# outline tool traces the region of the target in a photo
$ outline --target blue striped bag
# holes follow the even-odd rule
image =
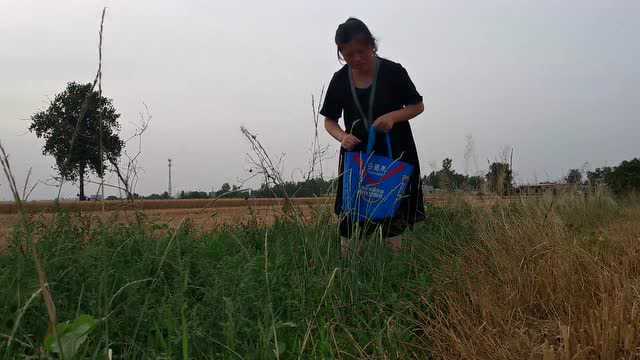
[[[344,158],[342,205],[343,214],[360,221],[371,221],[378,222],[382,220],[393,218],[397,211],[411,175],[414,169],[413,165],[402,161],[393,159],[389,133],[384,134],[387,145],[387,156],[375,154],[373,150],[376,139],[376,129],[370,127],[366,152],[346,152]]]

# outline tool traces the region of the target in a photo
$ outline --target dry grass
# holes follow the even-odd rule
[[[449,259],[449,265],[439,272],[430,294],[423,296],[425,308],[421,315],[424,334],[432,344],[435,359],[640,359],[640,206],[620,206],[605,195],[587,199],[577,197],[531,200],[496,208],[492,211],[479,211],[476,221],[477,237],[459,256]]]

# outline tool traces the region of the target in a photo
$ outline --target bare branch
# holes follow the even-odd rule
[[[15,202],[19,209],[21,209],[22,203],[15,180],[10,164],[8,156],[0,141],[0,163],[8,183],[9,183],[10,189]]]
[[[148,129],[152,119],[149,106],[147,104],[143,103],[145,110],[139,114],[139,124],[132,136],[131,136],[125,140],[125,147],[124,154],[127,160],[123,166],[114,158],[109,158],[108,160],[111,164],[115,173],[122,185],[119,189],[125,191],[128,200],[133,202],[134,198],[135,189],[137,185],[139,177],[139,172],[141,169],[138,164],[138,160],[142,154],[143,135]],[[137,148],[135,153],[130,154],[126,149],[131,142],[137,141]]]
[[[311,100],[314,129],[314,135],[311,148],[311,157],[307,174],[304,176],[305,180],[310,180],[311,178],[318,177],[323,179],[323,160],[329,159],[327,155],[329,149],[329,145],[321,145],[319,139],[320,111],[325,89],[323,85],[316,107],[315,97],[312,93]]]

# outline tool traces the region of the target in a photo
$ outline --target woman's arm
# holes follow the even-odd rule
[[[380,131],[387,132],[391,130],[393,126],[397,123],[408,121],[414,118],[420,114],[424,111],[424,105],[422,101],[417,104],[413,105],[408,105],[403,108],[383,115],[377,118],[373,124],[373,126]]]
[[[342,147],[349,151],[351,151],[356,146],[361,143],[361,140],[354,136],[345,132],[345,131],[341,129],[337,121],[329,118],[325,118],[324,125],[327,132],[335,139],[340,142]]]

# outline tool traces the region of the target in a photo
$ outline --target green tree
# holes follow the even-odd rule
[[[445,158],[442,162],[442,168],[437,171],[433,171],[427,176],[423,177],[422,183],[426,185],[430,185],[435,188],[450,191],[459,189],[463,189],[471,187],[474,189],[476,188],[477,179],[471,180],[471,178],[462,174],[458,174],[452,167],[454,161],[450,158]],[[472,185],[469,181],[475,182]]]
[[[79,194],[80,200],[85,200],[84,182],[87,174],[92,172],[103,177],[107,162],[115,161],[119,158],[124,144],[118,134],[120,127],[118,121],[119,115],[114,107],[111,99],[99,96],[98,92],[94,91],[90,93],[92,84],[67,83],[66,89],[55,97],[47,109],[31,116],[31,123],[29,130],[35,133],[38,138],[44,139],[43,154],[54,156],[56,163],[56,169],[62,179],[79,183]],[[84,114],[83,119],[78,118]]]
[[[181,199],[204,199],[209,198],[209,194],[207,192],[201,191],[181,191],[179,197]]]
[[[640,159],[636,158],[628,161],[621,161],[623,162],[606,175],[606,183],[613,192],[617,194],[623,194],[635,191],[640,191]]]
[[[434,171],[433,171],[427,176],[423,176],[423,184],[432,186],[435,188],[439,188],[439,185],[437,173]]]
[[[228,197],[229,193],[232,189],[231,185],[230,184],[225,182],[218,191],[217,190],[214,194],[216,197],[223,196],[223,195],[227,197]]]
[[[611,167],[603,167],[601,168],[597,168],[593,171],[589,171],[587,172],[587,176],[588,180],[591,185],[602,184],[606,183],[607,179],[607,178],[613,170]]]
[[[496,193],[502,195],[506,195],[510,193],[512,189],[513,185],[513,176],[512,171],[508,163],[496,162],[490,164],[489,171],[486,176],[487,180],[490,190]]]
[[[582,180],[582,174],[580,170],[578,169],[570,169],[566,177],[565,176],[565,181],[570,184],[580,184]]]
[[[453,176],[454,174],[452,170],[452,164],[453,160],[449,158],[445,158],[442,162],[442,169],[438,172],[437,177],[438,187],[444,190],[451,191],[454,187],[454,181]]]
[[[476,191],[480,190],[480,188],[483,182],[483,178],[480,176],[470,176],[466,179],[466,183],[469,190],[473,190]]]
[[[167,191],[166,191],[161,194],[158,194],[154,193],[150,195],[144,197],[145,199],[152,200],[163,200],[170,199],[170,197]]]
[[[442,171],[446,173],[451,174],[452,172],[452,164],[453,160],[450,158],[445,158],[442,162]]]

